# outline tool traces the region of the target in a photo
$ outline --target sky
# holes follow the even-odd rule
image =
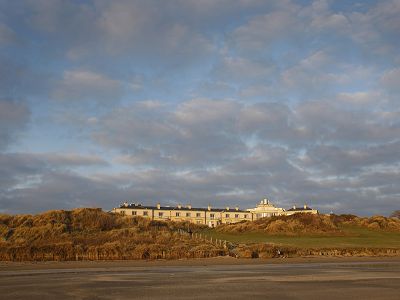
[[[71,209],[77,207],[101,207],[107,211],[126,201],[153,205],[159,202],[165,205],[190,204],[196,207],[221,207],[237,205],[249,209],[266,197],[279,207],[308,204],[324,213],[350,213],[363,216],[388,215],[400,206],[400,0],[369,1],[211,0],[112,0],[63,1],[59,0],[0,1],[0,213],[34,213],[54,209]]]

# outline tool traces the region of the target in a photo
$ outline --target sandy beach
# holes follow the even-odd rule
[[[238,259],[224,257],[208,259],[161,261],[48,262],[24,262],[18,263],[0,262],[0,299],[173,299],[255,299],[348,299],[356,297],[367,299],[397,299],[400,291],[400,257],[375,257],[311,258],[261,259]]]
[[[14,262],[0,261],[0,271],[23,270],[63,269],[101,268],[116,267],[155,267],[178,266],[204,266],[227,265],[253,265],[276,264],[290,264],[313,263],[346,263],[367,262],[400,263],[400,256],[384,257],[326,257],[320,256],[300,257],[284,258],[262,259],[257,259],[235,258],[228,256],[220,257],[193,259],[167,260],[134,260],[100,261],[43,261],[31,262],[33,261],[19,262]]]

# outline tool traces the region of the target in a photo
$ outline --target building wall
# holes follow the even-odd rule
[[[268,217],[284,215],[285,214],[285,210],[283,208],[275,207],[268,199],[264,199],[259,202],[255,208],[252,208],[246,210],[252,213],[253,220],[262,219],[260,218]]]
[[[189,209],[183,210],[176,209],[171,211],[171,220],[174,221],[188,221],[195,224],[205,224],[205,211],[202,211],[193,209],[187,210]]]
[[[124,208],[116,208],[113,210],[115,213],[119,213],[128,216],[139,216],[147,218],[153,219],[153,210],[151,209],[142,209]]]
[[[161,209],[156,208],[156,209],[153,210],[153,219],[156,220],[170,220],[171,218],[171,210]]]
[[[251,212],[247,212],[232,210],[225,210],[225,211],[221,213],[221,222],[224,224],[228,224],[237,223],[243,221],[252,221],[252,214]]]
[[[222,222],[221,217],[221,213],[220,211],[216,211],[208,210],[209,211],[205,211],[206,219],[206,220],[205,224],[209,226],[210,227],[216,227],[216,226],[221,224]]]
[[[303,213],[318,214],[318,210],[312,209],[308,209],[310,210],[295,210],[285,211],[285,215],[292,215],[298,213]]]
[[[156,207],[129,206],[112,209],[114,213],[119,213],[128,216],[138,216],[148,218],[154,220],[188,221],[195,224],[203,224],[211,227],[215,227],[221,224],[226,224],[237,223],[243,221],[253,221],[265,217],[284,215],[292,215],[296,213],[305,213],[318,214],[317,210],[306,207],[308,209],[293,209],[286,211],[282,208],[275,207],[274,205],[270,204],[268,200],[264,199],[254,208],[248,209],[244,211],[237,208],[231,209],[212,209],[210,206],[206,209],[195,209],[190,206],[183,208],[179,206],[174,208],[161,207],[158,203]]]

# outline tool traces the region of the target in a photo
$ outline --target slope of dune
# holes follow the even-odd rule
[[[342,235],[346,233],[341,229],[345,226],[355,226],[365,228],[372,230],[389,231],[400,232],[400,220],[397,218],[389,218],[380,216],[368,217],[359,217],[352,215],[330,215],[308,214],[296,214],[288,216],[279,216],[267,218],[263,218],[252,222],[243,222],[232,224],[226,224],[218,226],[215,230],[219,232],[232,233],[239,233],[260,232],[271,235],[286,235],[290,236],[297,235]]]
[[[225,254],[224,248],[201,239],[194,239],[187,235],[180,233],[179,229],[187,229],[187,223],[159,222],[141,218],[132,218],[104,212],[100,209],[83,208],[70,211],[58,210],[36,215],[0,215],[0,260],[18,261],[23,260],[73,260],[148,259],[162,258],[166,259],[195,258],[216,256]],[[192,228],[197,226],[191,224]]]

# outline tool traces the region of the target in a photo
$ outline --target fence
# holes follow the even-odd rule
[[[222,246],[226,249],[230,250],[232,245],[229,241],[218,239],[211,236],[209,236],[205,235],[207,234],[188,231],[181,229],[177,229],[177,232],[181,235],[189,237],[196,240],[200,240],[208,242],[217,246]]]

